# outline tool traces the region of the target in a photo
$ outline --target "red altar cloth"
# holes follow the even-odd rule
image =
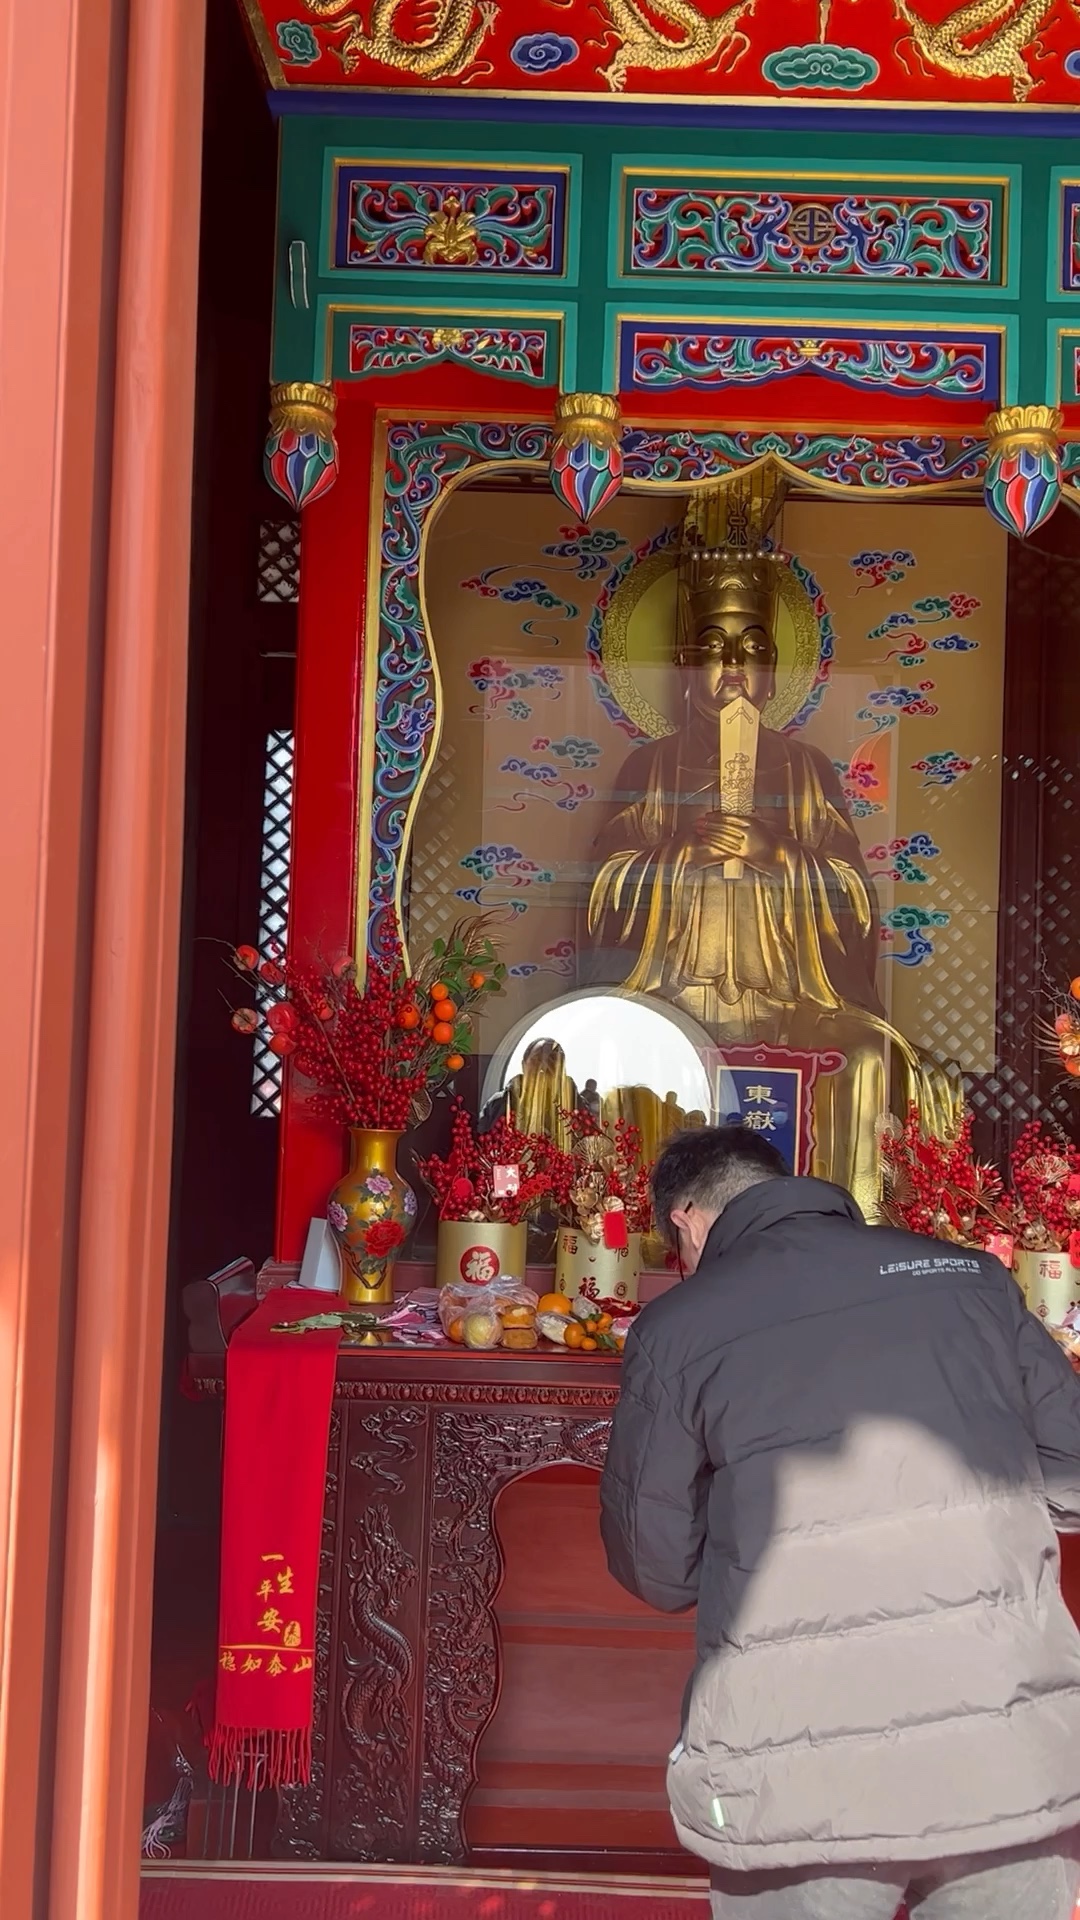
[[[317,1593],[328,1437],[340,1330],[323,1330],[297,1335],[274,1333],[273,1326],[334,1307],[325,1294],[276,1289],[234,1332],[227,1354],[218,1657],[215,1720],[210,1742],[210,1774],[216,1779],[243,1777],[251,1787],[307,1782],[310,1775]]]

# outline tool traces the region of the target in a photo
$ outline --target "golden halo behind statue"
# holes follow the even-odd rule
[[[675,732],[681,718],[681,689],[673,658],[677,627],[678,553],[672,547],[639,561],[620,582],[605,616],[601,636],[601,659],[610,691],[626,715],[641,731],[655,739]],[[821,647],[819,628],[810,594],[789,563],[778,567],[776,634],[778,651],[777,692],[763,710],[763,724],[781,731],[803,708],[817,676]]]

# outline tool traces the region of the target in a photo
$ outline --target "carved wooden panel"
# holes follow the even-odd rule
[[[407,1860],[414,1857],[415,1827],[412,1786],[419,1726],[418,1696],[425,1469],[430,1412],[418,1406],[394,1405],[371,1410],[357,1408],[350,1417],[347,1499],[341,1574],[340,1631],[333,1693],[335,1765],[330,1791],[330,1856],[360,1860]]]
[[[273,1845],[275,1858],[460,1862],[464,1857],[463,1816],[475,1775],[475,1748],[496,1704],[499,1648],[491,1608],[502,1570],[492,1511],[499,1491],[517,1476],[561,1461],[601,1468],[619,1391],[590,1368],[594,1384],[575,1385],[544,1372],[549,1384],[525,1384],[540,1368],[517,1365],[517,1378],[481,1373],[458,1355],[454,1378],[431,1378],[431,1362],[414,1377],[389,1378],[365,1356],[341,1356],[331,1423],[317,1628],[312,1777],[308,1785],[281,1792]],[[205,1392],[221,1391],[216,1369],[202,1361]]]
[[[560,1417],[556,1414],[443,1412],[436,1415],[432,1494],[431,1559],[428,1583],[422,1762],[419,1809],[419,1853],[422,1861],[456,1863],[465,1859],[464,1810],[474,1780],[476,1747],[496,1704],[500,1655],[492,1606],[501,1574],[501,1555],[494,1524],[494,1506],[499,1491],[513,1479],[541,1467],[566,1462],[602,1468],[611,1427],[610,1417]]]

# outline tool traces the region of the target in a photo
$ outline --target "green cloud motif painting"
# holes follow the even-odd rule
[[[831,44],[810,43],[790,46],[768,56],[762,65],[763,78],[783,92],[801,89],[855,93],[872,84],[879,74],[879,63],[870,55],[858,49]]]

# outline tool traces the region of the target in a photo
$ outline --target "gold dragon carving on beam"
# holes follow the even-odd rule
[[[421,39],[404,39],[394,25],[404,0],[373,0],[367,26],[351,0],[303,0],[308,13],[344,38],[336,50],[346,73],[355,72],[365,58],[434,81],[461,77],[475,64],[501,10],[499,0],[430,0]],[[691,0],[650,0],[651,20],[639,0],[593,0],[603,20],[599,44],[616,41],[616,49],[602,76],[613,93],[624,90],[630,69],[658,72],[702,65],[733,68],[751,47],[740,23],[754,13],[758,0],[738,0],[719,17],[707,18]],[[566,9],[574,0],[550,0],[551,5]]]
[[[365,58],[432,81],[460,78],[474,68],[503,7],[495,0],[420,0],[421,37],[405,39],[394,26],[405,0],[372,0],[367,26],[352,0],[303,0],[308,13],[343,38],[336,50],[346,73],[355,72]],[[624,91],[630,70],[656,73],[699,66],[732,71],[752,45],[741,24],[754,15],[759,0],[738,0],[719,16],[708,19],[692,0],[650,0],[647,14],[642,0],[592,0],[603,22],[598,44],[615,43],[615,51],[601,75],[612,92]],[[1026,102],[1037,83],[1028,61],[1057,0],[967,0],[937,24],[927,21],[908,0],[892,0],[895,12],[923,65],[966,80],[1009,79],[1016,102]],[[827,32],[832,0],[819,0],[820,38]],[[567,10],[575,0],[547,0],[550,7]],[[1074,13],[1080,13],[1080,0],[1068,0]]]
[[[897,16],[910,30],[910,39],[925,64],[963,79],[1005,78],[1011,80],[1014,98],[1019,104],[1027,100],[1037,82],[1026,59],[1052,11],[1056,0],[1051,0],[975,0],[954,9],[939,24],[932,24],[915,12],[909,0],[893,0]],[[1077,0],[1069,0],[1075,13],[1078,9]]]
[[[758,0],[738,0],[720,16],[709,19],[689,0],[651,0],[650,9],[659,25],[650,20],[638,0],[602,0],[598,10],[608,17],[609,25],[601,33],[601,44],[615,37],[620,44],[602,75],[611,91],[623,91],[628,71],[635,68],[656,72],[702,65],[732,69],[750,49],[750,38],[740,29],[743,20],[753,15]]]
[[[476,64],[484,42],[500,14],[499,0],[431,0],[421,38],[407,41],[395,31],[395,20],[405,0],[373,0],[369,27],[351,5],[351,0],[303,0],[309,14],[325,23],[333,23],[327,30],[345,34],[337,51],[345,73],[355,72],[364,57],[433,81],[460,77]]]

